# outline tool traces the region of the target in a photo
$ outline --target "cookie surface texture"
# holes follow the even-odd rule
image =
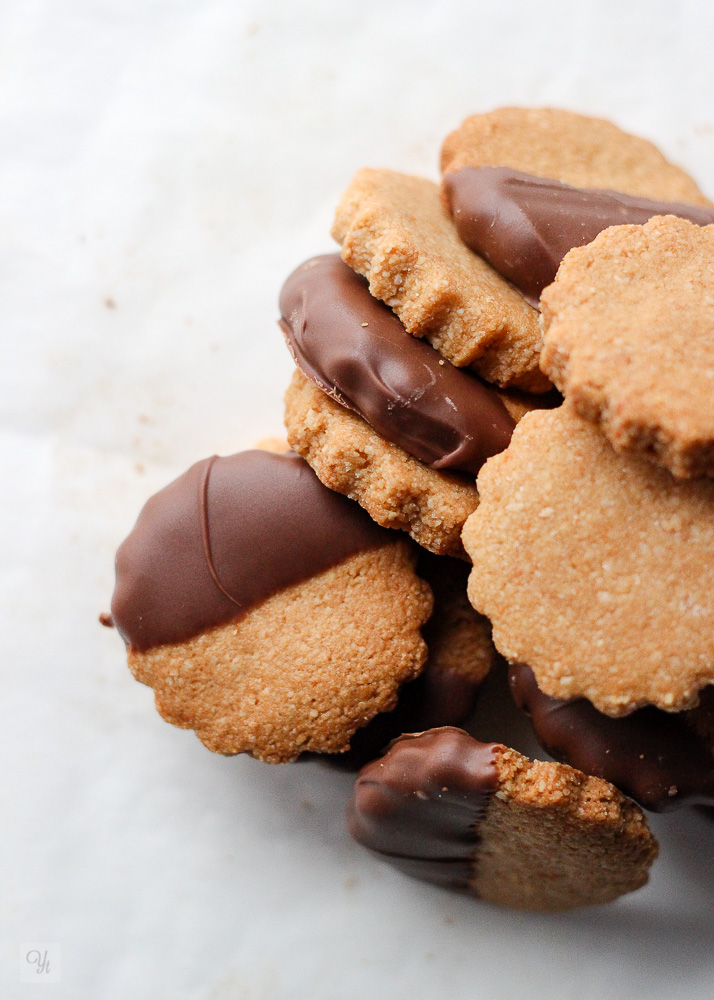
[[[463,523],[479,502],[474,478],[437,471],[414,458],[400,447],[385,440],[361,418],[330,398],[300,372],[296,370],[286,394],[285,422],[290,446],[308,462],[326,486],[355,500],[383,527],[403,529],[417,542],[432,552],[464,557],[460,536]]]
[[[458,366],[470,366],[489,381],[502,386],[514,386],[531,391],[545,391],[550,385],[537,366],[541,342],[537,313],[514,288],[461,242],[453,223],[441,204],[438,187],[430,181],[385,170],[364,169],[357,173],[338,206],[332,233],[341,245],[344,262],[368,279],[371,293],[393,309],[409,333],[426,339],[446,358]]]
[[[701,227],[672,216],[656,217],[643,226],[616,226],[605,231],[590,244],[567,254],[554,283],[545,290],[542,300],[545,342],[541,365],[582,416],[599,423],[616,450],[640,452],[680,477],[714,476],[714,225]]]
[[[500,744],[481,744],[461,730],[447,727],[400,739],[384,756],[361,770],[348,811],[349,830],[358,841],[410,875],[473,894],[492,903],[521,909],[553,911],[608,902],[645,884],[658,849],[640,809],[609,784],[561,764],[534,762]]]
[[[429,652],[422,674],[400,688],[398,706],[392,711],[378,715],[353,735],[348,753],[321,755],[321,762],[344,769],[356,771],[382,753],[393,740],[406,733],[444,726],[461,726],[472,714],[476,705],[481,684],[496,662],[497,654],[492,642],[490,623],[470,606],[466,592],[469,567],[465,561],[420,551],[417,564],[417,574],[429,583],[434,599],[433,613],[421,631]]]
[[[652,143],[623,131],[611,122],[558,109],[510,107],[470,117],[444,141],[440,164],[444,173],[466,167],[486,166],[507,167],[542,177],[551,178],[576,187],[605,188],[645,197],[703,205],[710,204],[693,180],[684,171],[670,163]]]
[[[671,712],[695,706],[699,690],[714,681],[714,483],[708,480],[679,482],[641,457],[617,455],[597,428],[577,415],[567,402],[556,410],[531,412],[518,424],[508,450],[485,463],[478,480],[481,504],[465,525],[462,541],[475,566],[469,581],[469,596],[475,607],[492,621],[495,647],[509,660],[530,665],[542,692],[564,700],[584,696],[601,711],[612,716],[625,715],[649,703]]]
[[[207,748],[227,755],[244,752],[271,763],[292,760],[305,750],[330,753],[345,750],[354,731],[378,713],[394,707],[399,686],[419,674],[427,654],[419,630],[431,613],[432,599],[428,585],[415,574],[415,547],[379,528],[357,505],[326,489],[300,457],[256,451],[201,461],[146,503],[134,529],[119,550],[112,617],[128,646],[129,665],[136,678],[154,689],[158,711],[169,723],[193,729]]]

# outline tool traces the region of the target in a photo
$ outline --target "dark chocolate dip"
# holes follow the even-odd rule
[[[603,189],[578,189],[554,180],[534,176],[504,167],[464,167],[444,176],[444,187],[459,236],[468,247],[487,260],[495,270],[517,287],[531,304],[537,306],[542,290],[553,281],[561,261],[570,249],[590,243],[602,231],[611,226],[626,224],[643,224],[656,215],[676,215],[699,225],[714,224],[714,208],[653,200]]]
[[[487,458],[507,448],[515,424],[495,390],[469,372],[454,367],[428,344],[409,335],[392,310],[371,295],[366,280],[350,269],[336,253],[313,258],[299,267],[285,282],[280,296],[281,328],[298,368],[338,403],[356,412],[379,434],[433,468],[476,474]]]
[[[126,643],[139,652],[159,645],[184,641],[211,627],[242,617],[248,610],[280,590],[338,564],[355,553],[390,541],[393,535],[376,525],[356,503],[326,488],[303,459],[295,455],[277,455],[262,451],[247,451],[228,457],[203,459],[145,503],[133,530],[117,551],[116,584],[111,607],[113,621]]]
[[[509,668],[509,680],[515,702],[530,716],[537,739],[551,756],[588,774],[607,780],[649,810],[664,811],[685,805],[704,804],[714,805],[714,743],[697,732],[696,723],[714,733],[714,690],[702,692],[703,703],[699,709],[673,714],[651,707],[645,707],[625,717],[613,718],[601,713],[586,699],[560,700],[548,696],[538,688],[533,671],[525,665],[515,664]]]
[[[448,887],[472,891],[475,859],[479,842],[479,826],[499,782],[495,753],[502,745],[480,743],[460,729],[445,727],[414,735],[406,735],[397,740],[384,756],[367,765],[359,774],[347,813],[350,832],[356,840],[407,874]]]

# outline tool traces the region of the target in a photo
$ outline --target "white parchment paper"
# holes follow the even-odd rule
[[[211,755],[194,737],[159,720],[150,691],[132,681],[118,636],[96,624],[112,593],[114,552],[149,495],[202,456],[239,450],[281,430],[281,397],[292,367],[275,324],[277,293],[286,274],[306,257],[332,248],[328,232],[335,201],[357,167],[385,166],[436,178],[439,142],[466,114],[507,103],[552,104],[603,115],[655,140],[714,194],[714,8],[702,2],[414,2],[298,3],[237,0],[3,0],[0,10],[0,388],[2,691],[0,996],[122,1000],[425,1000],[429,998],[710,998],[714,992],[714,821],[694,812],[654,819],[663,852],[649,887],[607,908],[551,917],[505,912],[411,881],[378,862],[348,839],[341,817],[352,779],[311,764],[277,767]],[[50,948],[61,981],[22,982],[27,943]]]

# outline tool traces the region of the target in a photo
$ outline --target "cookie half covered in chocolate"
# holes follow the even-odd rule
[[[640,809],[610,784],[561,764],[534,762],[500,744],[482,744],[461,730],[449,727],[400,738],[385,755],[361,770],[348,811],[349,830],[358,841],[407,874],[468,893],[497,904],[523,909],[552,911],[609,902],[644,885],[658,849]]]
[[[302,751],[338,752],[346,748],[354,731],[378,713],[394,707],[398,686],[419,674],[427,653],[418,628],[429,618],[432,602],[429,588],[414,572],[415,554],[408,543],[379,528],[357,505],[325,488],[300,457],[256,451],[199,462],[149,501],[117,556],[117,580],[111,616],[127,645],[130,669],[138,679],[154,688],[158,710],[167,721],[194,730],[208,748],[226,754],[245,752],[272,763],[295,759]]]
[[[290,445],[307,459],[325,484],[358,500],[382,526],[404,528],[422,545],[437,553],[460,554],[459,529],[478,501],[472,481],[486,458],[506,448],[516,421],[529,406],[549,405],[551,399],[503,394],[474,375],[451,365],[431,346],[410,336],[394,312],[370,294],[367,282],[333,254],[314,258],[301,265],[287,280],[280,295],[281,327],[299,371],[286,395],[286,422]]]
[[[686,172],[668,162],[653,144],[618,129],[613,123],[552,108],[504,108],[469,118],[445,140],[442,150],[442,196],[464,244],[522,292],[527,301],[537,308],[542,290],[554,280],[559,264],[570,249],[590,243],[603,229],[620,224],[643,224],[656,215],[674,214],[703,226],[714,221],[714,209]]]

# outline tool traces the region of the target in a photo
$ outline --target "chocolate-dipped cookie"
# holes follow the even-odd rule
[[[130,668],[137,678],[155,689],[157,709],[168,722],[194,730],[208,748],[226,754],[245,752],[272,763],[295,759],[302,751],[338,752],[346,748],[354,731],[378,713],[394,707],[398,686],[418,675],[427,653],[418,628],[428,619],[432,603],[429,587],[414,574],[415,555],[409,544],[378,527],[356,504],[326,489],[300,457],[256,451],[199,462],[149,501],[117,555],[117,580],[111,618],[127,644]]]
[[[496,271],[515,285],[532,305],[538,306],[541,293],[554,279],[564,257],[571,249],[588,244],[606,228],[624,224],[642,225],[655,216],[674,215],[700,225],[714,224],[714,208],[645,198],[597,188],[576,188],[551,179],[541,178],[505,167],[465,167],[445,175],[443,185],[449,208],[460,237],[467,246],[486,260]]]
[[[714,805],[714,687],[703,690],[698,708],[678,713],[667,713],[649,706],[622,718],[613,718],[597,711],[587,699],[560,700],[550,697],[539,689],[533,671],[525,664],[512,664],[509,669],[509,681],[514,700],[529,715],[538,741],[551,756],[584,772],[607,780],[646,808],[655,811],[665,811],[685,805]]]
[[[407,874],[468,893],[497,904],[531,910],[559,910],[608,902],[645,884],[658,848],[640,809],[610,784],[561,764],[534,762],[500,744],[481,744],[460,729],[448,727],[400,738],[385,755],[361,770],[348,811],[349,830],[358,841]]]
[[[460,528],[478,502],[472,480],[487,457],[506,448],[517,418],[529,407],[553,404],[550,395],[540,403],[539,397],[501,393],[468,371],[457,369],[426,343],[410,337],[393,311],[371,295],[366,281],[333,254],[314,258],[301,265],[285,282],[280,297],[281,327],[300,374],[295,376],[286,397],[286,422],[290,445],[307,459],[325,484],[358,500],[383,527],[403,527],[422,545],[437,553],[461,554]]]
[[[441,153],[441,169],[444,174],[455,172],[464,167],[506,167],[542,178],[550,178],[574,187],[608,189],[638,197],[712,207],[694,181],[685,171],[669,162],[651,142],[625,132],[609,121],[560,109],[506,107],[471,116],[445,139]]]

